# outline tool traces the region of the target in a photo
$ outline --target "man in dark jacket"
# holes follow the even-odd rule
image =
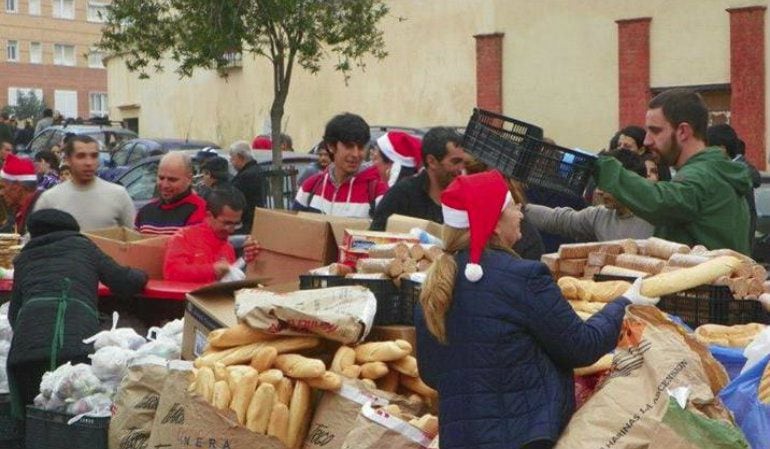
[[[30,404],[39,392],[39,386],[43,373],[67,362],[88,362],[87,355],[93,352],[92,345],[81,342],[99,331],[97,295],[99,281],[107,285],[116,296],[126,297],[139,293],[147,281],[147,275],[139,270],[120,266],[86,237],[79,233],[79,225],[69,213],[53,209],[42,209],[30,215],[27,226],[32,238],[14,261],[14,283],[9,311],[9,318],[14,334],[7,364],[14,416],[23,417],[23,404]]]
[[[240,141],[232,144],[229,150],[230,160],[237,173],[232,181],[232,185],[242,192],[246,200],[246,206],[243,211],[242,226],[236,233],[239,234],[250,234],[251,228],[253,221],[255,207],[264,207],[263,198],[263,191],[260,176],[260,169],[251,152],[251,149],[248,143],[244,141]]]

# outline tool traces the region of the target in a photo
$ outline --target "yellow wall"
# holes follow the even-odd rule
[[[592,0],[584,3],[571,0],[390,0],[391,12],[383,24],[389,56],[382,62],[370,61],[365,72],[356,70],[346,86],[342,76],[327,66],[316,76],[297,70],[285,110],[285,129],[294,139],[296,149],[308,149],[320,138],[325,122],[333,115],[344,110],[359,113],[371,124],[422,126],[465,124],[475,103],[475,34],[504,32],[504,114],[541,125],[548,135],[564,146],[597,150],[603,148],[616,129],[618,120],[617,20],[651,16],[651,87],[729,83],[729,16],[725,8],[766,5],[768,0]],[[113,117],[120,117],[120,105],[140,104],[140,133],[147,136],[205,138],[223,145],[264,132],[272,99],[271,69],[267,62],[244,57],[244,69],[232,72],[226,81],[211,72],[198,71],[192,79],[182,79],[170,72],[142,81],[127,73],[118,58],[109,60],[109,91]]]

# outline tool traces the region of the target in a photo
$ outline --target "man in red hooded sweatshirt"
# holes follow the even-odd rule
[[[295,210],[318,212],[327,215],[346,217],[369,218],[377,204],[388,189],[376,169],[362,167],[366,147],[370,138],[369,126],[359,115],[347,113],[335,116],[326,126],[324,140],[330,151],[333,161],[326,170],[310,177],[304,181],[297,194],[294,205]]]
[[[245,201],[242,193],[234,188],[213,190],[207,198],[206,217],[202,223],[182,228],[168,241],[163,270],[165,280],[204,283],[215,282],[227,274],[236,259],[234,247],[228,242],[228,237],[233,234],[241,222]],[[243,248],[243,258],[246,263],[253,261],[259,252],[259,245],[248,236]]]

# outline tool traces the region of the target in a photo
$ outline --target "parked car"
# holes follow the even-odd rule
[[[124,186],[132,199],[137,210],[157,196],[156,176],[159,163],[162,156],[152,156],[139,161],[132,165],[113,181]],[[303,153],[283,152],[283,169],[288,173],[284,178],[284,208],[290,207],[296,194],[296,178],[297,174],[316,161],[316,156]],[[271,151],[252,150],[255,159],[260,166],[264,175],[273,169]],[[201,161],[197,157],[198,150],[180,150],[188,154],[192,157],[195,174],[194,182],[198,182],[200,177],[200,167]],[[269,193],[267,175],[263,180],[263,192]],[[221,156],[229,160],[227,150],[217,150]],[[272,199],[266,194],[265,203],[272,208]],[[230,171],[233,175],[236,171],[230,165]]]
[[[137,134],[131,130],[110,124],[87,123],[85,124],[57,125],[46,128],[36,135],[21,154],[32,158],[38,152],[45,149],[49,150],[56,145],[60,145],[64,138],[67,134],[86,135],[92,137],[99,143],[100,159],[100,164],[103,165],[109,160],[111,150],[122,141],[137,138]]]
[[[209,147],[218,149],[218,145],[212,142],[203,140],[171,139],[152,139],[138,138],[123,141],[114,148],[107,163],[102,165],[99,176],[106,180],[111,181],[116,179],[126,171],[132,165],[142,160],[151,156],[162,155],[171,151],[188,150],[198,150]]]

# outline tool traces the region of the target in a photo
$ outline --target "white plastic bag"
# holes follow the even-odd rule
[[[52,397],[57,397],[62,400],[75,400],[103,391],[102,383],[94,374],[90,365],[84,364],[79,364],[72,366],[69,362],[60,367],[54,372],[54,376],[57,378],[53,388],[53,392]]]
[[[756,336],[752,342],[745,348],[743,353],[747,360],[741,371],[741,374],[749,370],[767,356],[770,352],[770,326],[763,330],[760,334]]]
[[[168,360],[176,360],[181,358],[181,343],[174,338],[160,337],[144,345],[136,351],[136,358],[152,355]]]
[[[135,356],[136,352],[132,350],[114,346],[110,346],[99,349],[95,354],[89,355],[92,365],[91,365],[94,375],[102,381],[115,381],[120,382],[127,372],[127,366],[131,359]]]
[[[135,350],[147,342],[143,337],[138,334],[132,328],[117,328],[117,324],[119,319],[119,314],[113,311],[113,322],[111,330],[107,331],[102,331],[88,338],[83,340],[83,343],[89,344],[93,342],[95,350],[99,350],[105,347],[114,346]]]
[[[97,393],[77,400],[68,404],[66,412],[73,415],[86,416],[95,416],[97,417],[110,416],[111,412],[112,400],[110,396],[104,393]]]

